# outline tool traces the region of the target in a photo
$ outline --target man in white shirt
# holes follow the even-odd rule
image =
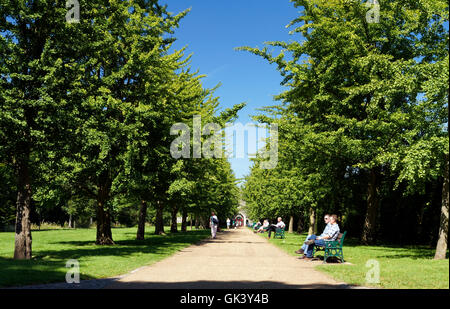
[[[337,223],[337,215],[334,214],[330,216],[330,225],[328,229],[327,228],[327,233],[323,236],[316,237],[313,239],[308,240],[306,243],[308,246],[306,253],[302,258],[305,259],[311,259],[314,246],[318,246],[325,247],[325,242],[328,241],[334,241],[338,238],[340,231],[339,227]]]
[[[318,236],[314,235],[308,235],[304,243],[300,249],[296,251],[295,252],[295,253],[300,254],[304,254],[306,251],[308,247],[308,245],[306,244],[308,240],[314,239]],[[330,216],[332,215],[326,214],[325,213],[324,220],[326,225],[325,228],[323,232],[319,237],[326,235],[330,226]]]
[[[271,224],[268,228],[267,230],[268,232],[268,239],[270,239],[271,233],[271,232],[275,232],[277,228],[284,229],[285,225],[285,223],[283,222],[281,217],[278,217],[277,221],[278,221],[276,225],[275,224]]]

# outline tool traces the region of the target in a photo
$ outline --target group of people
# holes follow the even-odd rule
[[[277,224],[269,224],[269,221],[266,219],[264,220],[262,226],[260,222],[256,222],[258,223],[254,226],[254,232],[258,233],[262,233],[266,231],[268,232],[268,237],[270,240],[271,234],[271,233],[276,231],[277,228],[284,229],[285,227],[285,223],[283,222],[281,217],[278,217],[277,220]]]
[[[333,214],[327,214],[323,217],[326,225],[324,231],[318,236],[314,235],[308,235],[306,239],[301,248],[294,252],[298,254],[302,254],[302,259],[312,259],[312,255],[314,246],[318,246],[325,247],[325,241],[334,241],[339,237],[340,229],[337,223],[337,215]],[[270,240],[271,233],[276,231],[277,228],[284,229],[286,224],[283,222],[281,217],[277,217],[277,224],[269,224],[269,220],[264,220],[262,225],[259,221],[254,227],[254,232],[261,232],[268,231],[268,237]],[[211,236],[215,240],[219,222],[217,217],[213,211],[210,218]],[[227,219],[227,228],[231,227],[230,226],[230,219]]]
[[[326,225],[324,230],[322,234],[318,236],[314,235],[308,235],[305,241],[300,249],[294,252],[302,255],[301,259],[312,259],[312,255],[314,246],[318,246],[325,247],[325,241],[333,241],[337,239],[339,235],[340,231],[339,225],[337,223],[337,215],[333,214],[327,214],[323,217]],[[271,232],[275,232],[277,228],[285,228],[285,225],[280,216],[277,220],[277,224],[269,224],[269,220],[264,220],[263,223],[259,222],[253,227],[255,233],[262,233],[266,231],[268,232],[268,237],[270,240]]]
[[[212,211],[210,219],[211,236],[214,240],[216,237],[217,231],[219,223],[219,221],[214,211],[213,213]],[[239,227],[242,223],[235,220],[230,220],[228,217],[226,221],[227,227],[227,229],[230,229],[230,226],[236,228],[236,225],[239,225]]]
[[[226,221],[227,227],[227,229],[230,229],[230,227],[236,229],[237,225],[238,227],[240,222],[236,222],[236,220],[232,219],[234,220],[230,220],[228,217]]]
[[[314,247],[315,246],[325,247],[325,241],[333,241],[337,239],[340,233],[340,229],[337,223],[337,215],[333,214],[331,215],[327,214],[323,217],[326,225],[324,230],[322,234],[318,236],[314,235],[308,235],[305,242],[299,250],[294,252],[298,254],[302,254],[301,259],[305,259],[309,260],[312,259],[312,255]]]

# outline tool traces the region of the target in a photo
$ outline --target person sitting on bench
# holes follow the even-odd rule
[[[260,227],[261,226],[261,222],[258,221],[254,226],[253,229],[254,232],[258,232],[257,231]]]
[[[259,227],[259,229],[255,232],[260,233],[264,233],[265,230],[269,227],[269,223],[267,219],[266,219],[263,221],[263,225]]]
[[[330,225],[326,235],[317,237],[311,237],[311,239],[305,242],[308,245],[306,253],[307,254],[302,257],[302,259],[308,259],[308,260],[312,259],[312,253],[315,245],[316,246],[325,247],[325,241],[333,241],[337,239],[339,235],[340,231],[339,227],[336,221],[337,221],[337,215],[334,214],[330,216]]]
[[[295,253],[299,254],[303,254],[306,252],[308,245],[305,243],[309,240],[317,238],[316,237],[316,235],[312,234],[314,235],[308,235],[304,243],[300,249],[296,251],[295,252]],[[329,214],[325,214],[324,219],[326,225],[324,230],[320,237],[323,237],[327,232],[329,228],[330,224],[330,216]]]
[[[267,232],[268,230],[268,239],[270,239],[271,233],[272,232],[276,232],[277,227],[278,228],[283,229],[285,227],[285,223],[283,222],[281,217],[278,217],[277,221],[279,222],[275,225],[276,224],[272,224],[268,227]]]

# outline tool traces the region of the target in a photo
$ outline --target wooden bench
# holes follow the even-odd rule
[[[338,237],[335,241],[326,241],[325,239],[325,247],[318,246],[314,246],[312,255],[314,256],[316,252],[320,251],[324,251],[324,262],[322,263],[326,263],[327,259],[331,257],[336,257],[341,261],[339,262],[344,263],[343,249],[343,245],[345,237],[347,233],[347,231],[343,232],[345,233],[340,233]]]
[[[284,239],[285,237],[285,228],[276,228],[275,232],[274,239],[278,237],[280,237],[280,239]]]

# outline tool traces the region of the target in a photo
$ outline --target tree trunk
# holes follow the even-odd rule
[[[314,233],[316,236],[318,231],[317,230],[319,219],[319,214],[316,210],[315,215],[314,229]]]
[[[311,206],[310,211],[309,224],[308,235],[313,235],[315,230],[315,224],[316,212],[315,208],[312,208]]]
[[[195,217],[195,227],[198,231],[200,224],[199,219],[197,214]]]
[[[290,216],[289,227],[288,233],[289,231],[289,233],[293,233],[294,229],[294,217],[292,216]]]
[[[161,201],[157,201],[156,204],[156,209],[155,228],[155,233],[156,235],[160,235],[164,234],[164,230],[163,211],[163,204]]]
[[[171,219],[171,230],[170,228],[171,233],[177,233],[178,231],[177,223],[177,219],[178,207],[174,205],[172,208]]]
[[[379,206],[378,189],[378,172],[375,167],[370,170],[370,177],[368,185],[367,202],[367,210],[364,225],[362,239],[363,244],[373,244],[376,230],[376,222],[378,211]]]
[[[68,228],[72,228],[72,214],[69,214],[69,217]]]
[[[29,154],[27,153],[22,161],[18,165],[18,190],[16,208],[15,238],[14,259],[31,259],[32,255],[32,241],[30,217],[31,207],[31,195],[32,197],[31,185],[28,162]]]
[[[205,229],[209,228],[209,223],[210,222],[206,223],[206,219],[202,216],[200,218],[200,225],[202,229]]]
[[[190,230],[194,229],[193,228],[193,224],[192,215],[191,213],[190,220]]]
[[[139,212],[138,227],[136,239],[139,240],[144,240],[145,236],[145,227],[147,212],[147,203],[145,200],[141,200],[140,210]]]
[[[187,210],[183,209],[182,212],[182,221],[181,230],[182,232],[186,232],[187,230]]]
[[[114,243],[112,238],[111,221],[110,213],[107,207],[107,202],[109,193],[109,189],[107,185],[103,186],[100,186],[98,190],[97,203],[97,231],[96,244],[101,245],[113,245]]]
[[[297,223],[297,231],[298,233],[302,233],[303,231],[303,219],[301,214],[300,216]]]
[[[442,191],[442,200],[441,213],[439,233],[439,238],[437,243],[435,256],[434,259],[446,259],[446,254],[448,243],[448,231],[449,209],[449,155],[447,154],[445,158],[446,160],[446,166],[444,174],[444,181]]]

